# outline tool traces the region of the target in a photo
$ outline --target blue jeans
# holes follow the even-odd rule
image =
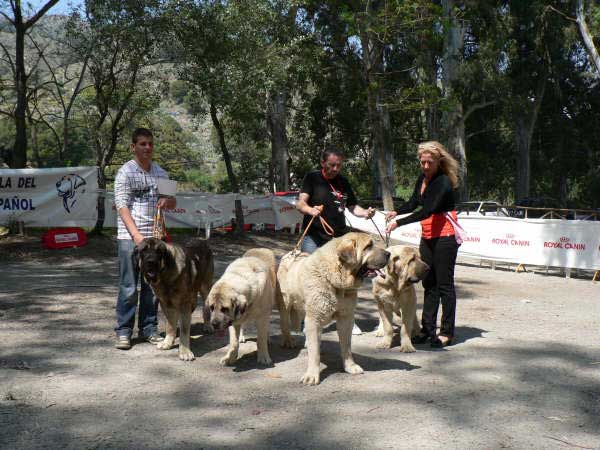
[[[307,253],[311,254],[316,251],[316,249],[328,242],[316,236],[312,236],[308,234],[304,238],[301,245],[301,251]]]
[[[137,288],[138,278],[141,278],[141,286],[139,300],[138,335],[142,337],[147,337],[158,331],[158,301],[152,289],[140,275],[134,266],[132,257],[135,246],[133,240],[126,240],[118,239],[119,287],[116,309],[117,325],[114,329],[118,337],[123,335],[131,337],[134,328],[136,311],[138,302],[138,293]]]

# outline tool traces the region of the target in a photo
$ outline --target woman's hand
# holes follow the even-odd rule
[[[397,212],[395,211],[388,211],[385,216],[386,222],[388,222],[393,218],[397,216]]]
[[[392,231],[398,227],[398,226],[397,222],[393,221],[387,225],[386,230],[387,233],[391,233]]]

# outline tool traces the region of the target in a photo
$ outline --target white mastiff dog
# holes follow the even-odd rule
[[[280,306],[283,346],[293,346],[294,342],[290,332],[290,315],[305,316],[305,332],[308,351],[308,369],[300,381],[307,385],[315,385],[320,383],[320,341],[322,328],[331,322],[336,321],[344,370],[351,374],[359,374],[364,371],[353,359],[351,348],[352,330],[357,299],[357,289],[362,286],[364,277],[376,275],[376,271],[386,266],[390,253],[376,246],[370,236],[364,233],[353,232],[332,240],[310,255],[289,253],[283,257],[278,270],[278,279],[283,300]]]

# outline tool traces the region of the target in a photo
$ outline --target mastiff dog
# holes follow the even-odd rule
[[[141,273],[153,289],[159,300],[161,308],[166,317],[167,323],[165,339],[157,345],[158,349],[165,350],[172,348],[176,337],[178,322],[180,326],[179,359],[186,361],[192,361],[195,357],[190,348],[190,335],[191,317],[197,303],[197,296],[199,292],[205,301],[212,284],[214,268],[213,255],[206,241],[199,239],[193,239],[183,246],[167,243],[155,238],[145,238],[134,250],[134,263],[139,265]]]
[[[280,307],[283,344],[287,346],[293,346],[294,342],[290,332],[290,316],[304,316],[306,341],[308,352],[308,367],[300,382],[306,385],[315,385],[320,383],[320,341],[322,328],[334,320],[336,321],[342,359],[345,372],[352,374],[362,373],[363,369],[352,359],[351,344],[354,312],[357,301],[357,290],[362,286],[364,278],[373,276],[386,265],[390,253],[375,245],[369,234],[352,232],[330,241],[310,255],[289,253],[282,258],[278,271],[278,280],[281,288],[282,302]]]
[[[217,332],[229,328],[229,347],[227,353],[220,361],[222,365],[233,365],[238,358],[240,328],[246,323],[252,321],[256,322],[257,332],[257,361],[259,365],[272,365],[268,347],[270,314],[279,292],[276,275],[277,267],[275,255],[272,250],[264,248],[250,249],[241,257],[233,261],[226,269],[222,276],[214,285],[208,295],[205,305],[205,317],[210,317],[210,323]]]
[[[380,316],[379,326],[376,332],[376,336],[384,338],[375,346],[379,348],[391,348],[393,335],[393,312],[402,318],[400,352],[410,353],[416,351],[411,341],[412,337],[418,332],[420,328],[416,313],[417,302],[414,284],[423,279],[429,270],[429,266],[420,259],[419,251],[411,247],[398,245],[387,248],[391,255],[387,265],[381,274],[374,278],[372,288],[374,298],[377,302]]]

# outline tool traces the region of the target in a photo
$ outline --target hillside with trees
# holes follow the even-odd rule
[[[406,197],[418,172],[415,150],[418,142],[434,139],[444,143],[460,163],[460,199],[492,199],[507,204],[535,199],[547,206],[593,208],[600,207],[600,113],[599,57],[600,5],[591,1],[396,1],[221,1],[155,0],[140,2],[88,1],[68,15],[52,15],[53,1],[44,2],[34,11],[19,2],[0,1],[0,164],[11,168],[98,165],[100,188],[110,188],[115,169],[129,158],[128,141],[132,128],[145,125],[156,131],[156,160],[187,190],[257,193],[296,188],[306,172],[317,165],[320,150],[329,143],[341,147],[348,155],[345,170],[362,198],[380,198],[388,209],[394,197]]]

